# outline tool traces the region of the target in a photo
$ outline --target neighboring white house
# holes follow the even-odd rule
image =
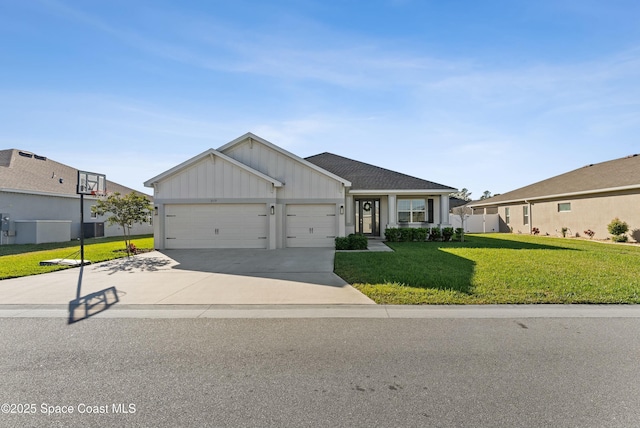
[[[0,232],[0,244],[19,244],[69,241],[80,237],[80,197],[76,194],[77,174],[76,169],[24,150],[9,149],[0,151],[0,216],[3,220]],[[96,203],[96,197],[84,196],[85,237],[94,236],[111,236],[122,235],[120,226],[108,226],[104,217],[98,217],[91,213],[91,206]],[[135,190],[107,180],[107,191],[127,194]],[[135,224],[132,234],[150,234],[154,230],[150,224],[139,225]]]
[[[145,186],[154,188],[154,225],[155,247],[159,249],[194,248],[246,248],[333,247],[335,237],[357,232],[372,236],[382,236],[386,227],[415,227],[433,225],[448,225],[449,194],[456,189],[328,153],[321,154],[303,159],[251,133],[247,133],[216,150],[210,149],[145,182]]]

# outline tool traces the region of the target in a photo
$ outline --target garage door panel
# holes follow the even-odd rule
[[[267,248],[267,217],[265,204],[176,204],[165,206],[165,224],[166,248],[170,249],[207,248]]]
[[[297,205],[287,205],[286,213],[287,247],[331,247],[335,246],[336,226],[335,204],[314,204],[304,205],[301,204]]]

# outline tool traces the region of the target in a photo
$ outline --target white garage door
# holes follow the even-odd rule
[[[232,248],[267,248],[267,212],[265,204],[177,204],[165,206],[165,248],[170,249]]]
[[[335,212],[336,206],[333,204],[315,204],[313,205],[287,205],[286,214],[287,247],[333,247],[335,244],[336,230],[336,216]]]

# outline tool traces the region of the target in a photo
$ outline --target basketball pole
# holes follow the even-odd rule
[[[84,194],[80,193],[80,217],[81,231],[80,235],[81,253],[81,266],[84,266]]]
[[[84,194],[80,192],[80,226],[81,224],[80,236],[81,256],[80,271],[77,288],[76,296],[76,300],[79,301],[80,297],[84,264],[84,258],[85,260],[84,251]]]
[[[80,251],[80,271],[78,281],[76,297],[76,301],[80,300],[81,287],[82,283],[83,271],[85,263],[84,240],[84,196],[85,194],[94,196],[106,194],[106,176],[103,174],[94,173],[77,170],[77,184],[76,193],[80,195]]]

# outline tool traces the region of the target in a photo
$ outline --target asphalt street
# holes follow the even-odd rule
[[[379,319],[109,319],[91,318],[68,326],[63,318],[4,318],[0,320],[0,375],[2,380],[0,426],[89,426],[342,427],[426,427],[632,427],[640,425],[640,391],[638,371],[640,358],[640,324],[637,318]]]

